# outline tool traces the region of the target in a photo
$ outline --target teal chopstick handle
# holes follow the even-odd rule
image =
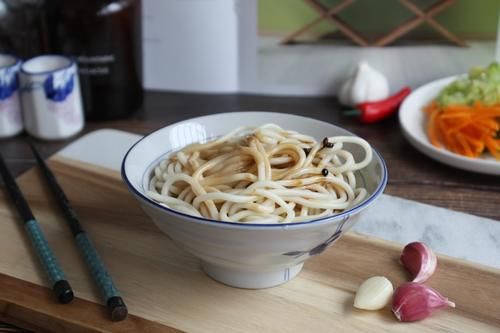
[[[126,306],[122,299],[118,290],[115,286],[101,259],[89,238],[84,232],[80,232],[74,237],[90,270],[93,277],[99,288],[102,295],[106,301],[106,304],[110,312],[112,321],[119,321],[123,320],[127,317],[128,311]]]
[[[121,296],[117,288],[116,288],[101,259],[87,235],[83,231],[82,233],[77,234],[75,238],[78,245],[81,251],[95,281],[98,285],[101,292],[103,296],[106,300],[112,297],[117,296]]]
[[[25,223],[25,228],[34,247],[39,258],[48,277],[51,284],[52,285],[61,280],[65,280],[65,276],[47,242],[41,230],[39,225],[36,220],[31,220]]]
[[[69,284],[66,280],[63,272],[55,256],[49,246],[37,221],[33,219],[25,222],[24,227],[28,235],[40,261],[56,295],[60,303],[69,303],[73,298],[73,293]]]

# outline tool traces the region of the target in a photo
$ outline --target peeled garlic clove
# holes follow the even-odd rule
[[[422,283],[429,279],[436,269],[437,263],[437,259],[433,251],[425,244],[420,242],[413,242],[406,245],[400,257],[400,261],[406,269],[412,275],[413,282]]]
[[[405,322],[409,322],[422,320],[428,317],[438,310],[449,307],[455,307],[455,303],[450,301],[434,289],[423,284],[412,282],[408,282],[401,285],[395,290],[392,305],[392,311],[398,320]]]
[[[390,302],[393,292],[393,288],[392,284],[386,277],[380,276],[374,276],[364,281],[359,287],[354,300],[354,307],[359,309],[370,310],[376,310],[380,309],[384,307]]]

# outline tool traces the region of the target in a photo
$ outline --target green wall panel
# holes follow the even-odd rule
[[[496,34],[500,7],[500,0],[457,0],[454,5],[436,16],[437,20],[459,36],[475,38],[495,38]],[[343,11],[341,15],[345,20],[351,23],[358,31],[374,35],[379,35],[413,16],[413,14],[397,0],[357,0],[354,4]],[[262,33],[285,34],[299,28],[319,15],[302,0],[259,0],[259,27]],[[318,34],[336,30],[331,24],[323,22],[311,31]],[[422,9],[430,5],[435,1],[427,0],[414,0]],[[325,5],[331,6],[340,1],[337,0],[322,0]],[[422,34],[426,34],[430,29],[423,27],[418,30]]]

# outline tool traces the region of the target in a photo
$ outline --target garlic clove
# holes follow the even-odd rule
[[[455,307],[455,303],[450,301],[434,289],[423,284],[412,282],[407,282],[397,288],[394,293],[392,305],[392,311],[398,320],[404,322],[409,322],[422,320],[430,316],[439,309],[443,309],[449,307]]]
[[[359,309],[370,310],[376,310],[381,309],[387,305],[390,301],[392,297],[393,293],[393,288],[392,284],[386,277],[380,276],[374,276],[364,281],[359,287],[354,300],[354,307]]]
[[[434,253],[426,244],[419,242],[413,242],[406,245],[400,257],[400,261],[406,269],[411,275],[413,282],[422,283],[429,279],[430,277],[435,271],[437,264],[437,259]]]

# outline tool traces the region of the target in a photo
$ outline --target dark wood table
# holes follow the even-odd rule
[[[143,107],[127,119],[112,121],[88,123],[83,132],[76,137],[63,141],[37,141],[37,145],[44,157],[48,157],[63,147],[84,134],[100,128],[113,128],[140,134],[144,134],[177,121],[207,114],[241,110],[252,111],[269,111],[307,116],[338,125],[347,129],[368,140],[382,155],[386,161],[389,169],[389,180],[385,193],[438,206],[494,219],[500,220],[500,177],[482,175],[455,169],[439,163],[416,151],[403,137],[396,117],[371,125],[359,124],[356,119],[344,116],[335,98],[298,98],[244,95],[217,95],[147,92]],[[18,175],[35,166],[35,161],[25,142],[27,136],[23,135],[15,138],[0,141],[0,150],[4,156],[9,167],[14,174]],[[0,323],[0,332],[28,332],[24,330],[17,330],[11,326]]]
[[[430,159],[413,148],[403,137],[396,117],[371,125],[359,124],[355,118],[343,116],[339,105],[334,98],[298,98],[246,95],[219,95],[147,92],[143,107],[127,119],[112,121],[88,123],[80,135],[101,128],[113,128],[140,134],[144,134],[177,121],[208,114],[241,110],[254,111],[269,111],[307,116],[338,125],[347,129],[368,140],[382,155],[386,161],[389,169],[389,181],[385,193],[438,206],[494,219],[500,220],[500,177],[483,175],[452,168]],[[24,141],[27,136],[19,136],[15,138],[0,141],[0,149],[13,173],[17,175],[36,165],[34,159]],[[43,156],[48,157],[75,139],[65,141],[37,142]]]

